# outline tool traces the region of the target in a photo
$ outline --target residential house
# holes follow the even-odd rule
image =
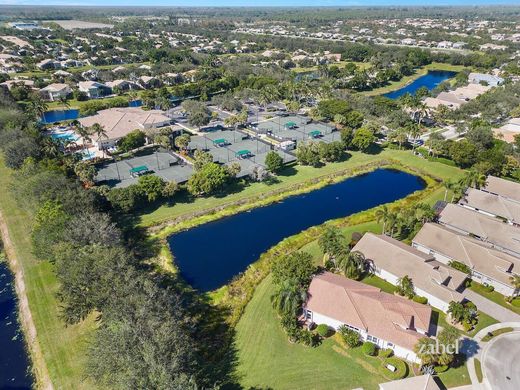
[[[429,304],[447,313],[450,301],[460,302],[464,299],[460,292],[464,287],[464,282],[467,278],[466,274],[442,264],[433,257],[422,252],[386,235],[378,235],[371,233],[366,233],[352,250],[361,252],[371,265],[374,274],[397,287],[399,279],[406,275],[411,278],[415,294],[427,298]]]
[[[112,108],[99,111],[94,115],[78,119],[80,124],[86,127],[90,127],[96,123],[100,124],[106,132],[106,136],[101,139],[96,141],[99,150],[105,150],[114,147],[118,140],[135,130],[144,130],[169,126],[172,122],[171,118],[167,117],[162,110],[144,110],[140,108],[128,107],[122,107],[120,108]]]
[[[85,93],[89,98],[93,99],[102,98],[112,94],[112,89],[108,86],[104,84],[98,82],[92,81],[83,81],[78,83],[78,87],[79,91]]]
[[[119,79],[119,80],[110,81],[105,84],[114,91],[114,89],[122,91],[137,90],[142,89],[140,85],[131,81]]]
[[[505,141],[509,143],[514,143],[516,135],[520,134],[520,118],[511,118],[510,120],[499,128],[493,130],[496,137],[498,137]]]
[[[33,80],[25,79],[11,79],[13,80],[8,80],[0,84],[1,85],[5,86],[10,91],[12,87],[16,86],[20,86],[22,85],[28,88],[34,88],[34,82]]]
[[[160,80],[154,77],[148,76],[141,76],[138,81],[140,86],[146,89],[156,88],[160,86]]]
[[[482,241],[490,244],[495,248],[503,251],[517,257],[520,257],[520,228],[506,223],[499,219],[474,211],[462,206],[453,204],[447,204],[439,215],[438,222],[443,225],[462,234],[468,235]]]
[[[457,204],[492,217],[497,217],[512,225],[520,226],[520,203],[505,198],[498,195],[472,188],[468,188],[464,195]]]
[[[46,59],[41,61],[36,65],[39,69],[43,70],[60,69],[61,67],[61,63],[58,61],[57,61],[50,59]]]
[[[498,76],[489,74],[477,73],[473,73],[473,72],[468,75],[468,82],[474,84],[481,84],[488,85],[492,87],[495,87],[504,83],[504,79]]]
[[[43,98],[50,101],[56,101],[62,98],[67,98],[72,92],[71,88],[67,84],[61,83],[53,83],[41,89],[40,93]]]
[[[329,272],[325,272],[314,277],[309,285],[308,298],[303,307],[305,320],[319,324],[325,324],[337,330],[343,325],[359,333],[362,339],[373,343],[382,348],[392,348],[395,355],[415,363],[420,362],[414,351],[414,347],[421,338],[426,337],[429,333],[432,311],[429,306],[420,304],[404,298],[383,292],[378,288],[368,285]]]
[[[520,184],[512,181],[496,177],[491,175],[487,177],[485,186],[480,189],[487,192],[494,194],[499,195],[502,197],[516,202],[520,202]]]
[[[379,384],[379,390],[441,390],[441,388],[438,384],[433,376],[429,374],[424,375],[412,376],[407,378]]]
[[[466,265],[471,271],[472,278],[479,283],[493,286],[496,291],[506,296],[517,296],[519,291],[512,284],[510,278],[516,273],[520,272],[520,259],[493,248],[492,246],[469,236],[458,233],[442,225],[433,223],[426,223],[414,238],[412,243],[413,247],[425,253],[435,257],[435,259],[445,264],[456,261]]]

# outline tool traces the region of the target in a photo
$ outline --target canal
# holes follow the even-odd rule
[[[16,294],[14,288],[14,278],[7,265],[6,261],[0,257],[0,389],[15,389],[20,390],[31,389],[33,382],[30,373],[30,364],[28,355],[25,347],[23,335],[20,326],[17,315],[17,303]]]
[[[342,217],[386,203],[395,201],[425,187],[425,184],[421,178],[401,171],[388,169],[378,169],[369,173],[357,176],[302,195],[290,197],[280,202],[234,215],[181,232],[171,236],[168,241],[178,267],[183,278],[199,291],[211,291],[224,285],[258,259],[261,254],[285,238],[329,220]]]

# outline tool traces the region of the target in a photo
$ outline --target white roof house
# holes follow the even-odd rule
[[[498,76],[488,74],[478,73],[470,73],[468,76],[468,81],[471,83],[478,84],[485,83],[490,86],[497,86],[503,84],[504,80],[504,79]]]

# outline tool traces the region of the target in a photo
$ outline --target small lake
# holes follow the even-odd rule
[[[425,188],[425,184],[421,178],[401,171],[388,169],[378,169],[372,172],[354,177],[305,194],[290,197],[280,202],[234,215],[187,230],[171,236],[168,240],[169,245],[181,274],[186,281],[200,291],[211,291],[224,285],[258,259],[260,255],[285,238],[329,220],[342,217],[402,198],[418,190]]]
[[[49,124],[62,121],[69,120],[73,120],[79,118],[79,109],[68,109],[66,110],[53,110],[44,112],[42,119],[43,124]]]
[[[16,389],[18,390],[31,389],[33,382],[29,373],[30,361],[25,347],[23,334],[20,328],[17,315],[17,303],[16,294],[14,290],[14,280],[13,276],[5,262],[0,260],[0,389]]]
[[[433,70],[422,76],[417,79],[411,83],[397,90],[382,95],[391,99],[396,99],[407,93],[414,95],[419,88],[424,87],[431,91],[444,81],[449,79],[455,76],[457,72],[447,71],[443,71]]]

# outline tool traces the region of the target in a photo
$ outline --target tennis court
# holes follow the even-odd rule
[[[310,121],[307,117],[296,115],[283,117],[279,116],[271,118],[267,121],[259,123],[256,129],[258,133],[270,134],[275,138],[279,140],[292,140],[297,142],[307,140],[320,140],[326,142],[332,142],[340,139],[339,132],[335,132],[335,127],[321,122]]]
[[[95,181],[117,187],[124,187],[136,182],[141,174],[152,173],[162,178],[167,181],[175,180],[178,184],[187,181],[193,171],[192,167],[171,153],[165,152],[156,152],[149,154],[135,157],[115,162],[105,163],[99,167]]]

